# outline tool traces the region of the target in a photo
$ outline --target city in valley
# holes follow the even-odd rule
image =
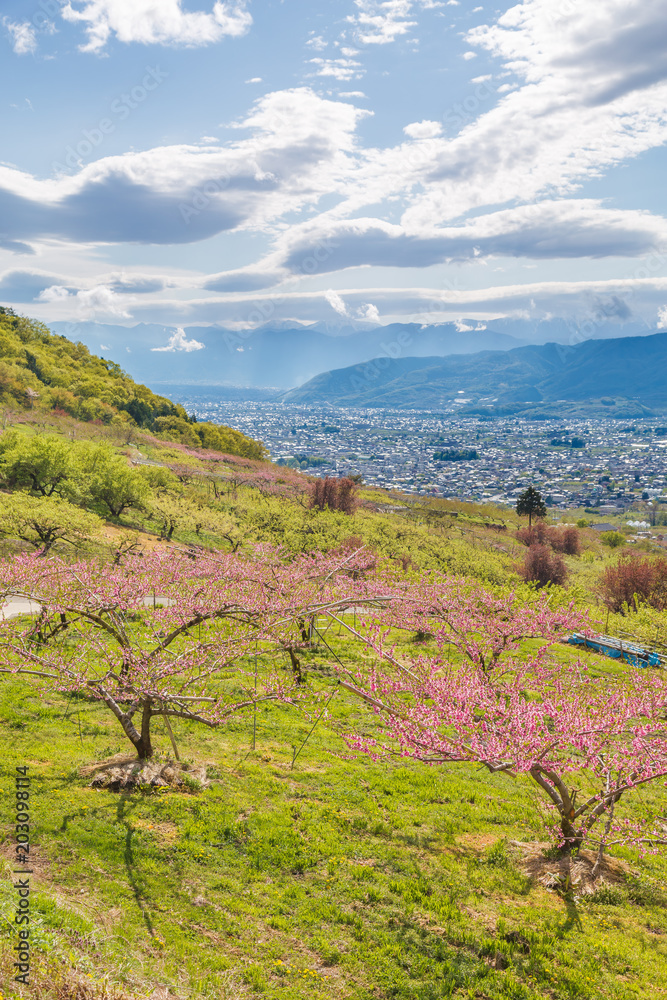
[[[194,391],[189,398],[184,391],[179,401],[199,418],[225,423],[265,443],[274,462],[296,467],[313,476],[361,476],[366,485],[460,500],[512,505],[529,483],[539,489],[551,509],[560,510],[589,508],[602,515],[619,515],[631,510],[650,523],[660,523],[659,504],[663,493],[667,503],[667,421],[659,418],[622,421],[601,419],[531,420],[516,417],[494,418],[435,412],[300,406],[266,402],[229,403],[200,398]]]

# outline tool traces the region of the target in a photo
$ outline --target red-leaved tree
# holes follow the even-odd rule
[[[561,556],[546,545],[532,544],[527,550],[522,564],[518,570],[524,580],[535,583],[539,589],[550,584],[563,586],[567,578],[567,568]]]
[[[310,495],[310,508],[322,510],[327,508],[345,513],[350,515],[354,514],[357,508],[357,488],[355,483],[352,479],[345,477],[339,478],[329,477],[314,480],[311,486]]]
[[[600,579],[599,592],[606,606],[612,611],[623,612],[634,608],[636,599],[660,610],[667,608],[667,558],[641,558],[633,555],[619,560],[615,565],[607,567]]]

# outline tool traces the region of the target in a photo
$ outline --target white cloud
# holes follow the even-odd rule
[[[419,139],[432,138],[438,136],[442,133],[442,125],[438,122],[427,120],[422,121],[409,124],[405,126],[403,130],[406,135],[413,139]]]
[[[112,289],[105,286],[97,286],[89,289],[81,290],[76,293],[77,313],[80,318],[90,319],[99,315],[122,318],[130,318],[131,314],[125,309],[119,297]]]
[[[360,77],[361,63],[353,59],[348,58],[328,59],[324,59],[320,57],[314,57],[308,61],[316,67],[316,76],[329,76],[342,81],[346,81]]]
[[[354,26],[355,38],[360,44],[386,44],[392,42],[399,36],[406,34],[410,28],[415,26],[416,22],[408,19],[414,6],[412,0],[355,0],[355,5],[358,9],[358,13],[347,18],[348,22]]]
[[[70,0],[61,11],[62,17],[71,22],[83,22],[88,36],[87,44],[80,46],[82,51],[100,52],[105,46],[113,33],[120,42],[198,47],[216,42],[226,36],[237,37],[246,33],[253,21],[244,3],[227,3],[216,0],[210,13],[183,11],[181,0]]]
[[[606,209],[596,200],[547,200],[546,201],[478,216],[461,225],[445,227],[423,226],[411,229],[372,217],[309,223],[294,228],[278,242],[278,250],[265,261],[267,278],[274,280],[278,269],[284,268],[293,273],[301,273],[303,261],[312,258],[318,261],[318,273],[368,265],[402,267],[427,267],[447,261],[459,261],[492,256],[522,257],[538,260],[565,258],[638,257],[667,248],[667,219],[638,211]],[[318,247],[332,247],[332,252],[325,254],[316,252]]]
[[[473,51],[469,50],[470,51],[467,51],[462,54],[462,58],[467,61],[471,60],[477,57],[477,53]]]
[[[581,182],[626,159],[667,141],[667,34],[663,0],[610,0],[597,4],[555,4],[550,0],[525,0],[504,13],[495,24],[476,27],[466,35],[468,43],[485,48],[503,63],[504,72],[511,74],[518,88],[502,97],[495,107],[471,121],[451,110],[445,117],[445,123],[460,130],[452,140],[433,145],[431,163],[420,161],[413,170],[414,182],[423,184],[423,194],[414,199],[403,222],[416,226],[456,217],[484,205],[533,200],[547,193],[571,194]],[[378,176],[388,178],[387,165],[391,153],[377,155]],[[483,101],[476,102],[477,113],[483,109]],[[390,166],[398,171],[398,159]]]
[[[69,290],[65,287],[60,285],[53,285],[40,292],[40,293],[37,297],[37,301],[51,303],[61,301],[68,298],[70,294]]]
[[[186,352],[188,353],[204,349],[205,345],[194,339],[188,340],[184,330],[179,327],[174,334],[170,337],[166,346],[162,347],[152,348],[152,352]]]
[[[657,328],[661,330],[667,329],[667,306],[662,306],[658,311]]]
[[[395,287],[340,288],[334,291],[346,308],[348,318],[358,318],[366,311],[370,300],[382,322],[432,323],[465,318],[483,322],[494,317],[533,317],[561,316],[574,321],[591,320],[597,329],[597,316],[604,322],[633,315],[653,324],[658,310],[663,307],[667,297],[667,278],[629,278],[622,280],[568,282],[542,282],[461,290],[453,288]],[[161,299],[155,302],[142,301],[132,310],[136,319],[168,323],[177,315],[181,323],[221,323],[239,327],[258,326],[269,320],[287,320],[318,321],[330,318],[332,305],[329,291],[283,292],[279,295],[235,294],[197,300]]]
[[[28,22],[13,22],[7,17],[3,17],[2,22],[8,33],[11,40],[13,51],[19,55],[34,53],[37,48],[37,41],[35,28]]]
[[[246,79],[246,84],[252,84],[259,83],[263,82],[261,77],[253,77],[247,80]]]
[[[358,318],[367,322],[378,323],[380,322],[380,314],[378,309],[373,303],[367,303],[365,306],[361,307],[357,310],[357,314]]]
[[[322,51],[327,48],[328,42],[324,40],[321,36],[313,36],[307,40],[306,44],[313,49],[317,51]]]
[[[96,275],[93,279],[84,280],[75,277],[37,269],[11,269],[0,274],[0,298],[14,303],[58,303],[67,300],[81,304],[99,302],[116,305],[113,295],[148,295],[161,292],[168,288],[201,288],[201,280],[193,276],[150,274],[138,272],[114,272]],[[113,293],[112,297],[108,297],[107,292]]]
[[[344,301],[338,293],[330,289],[324,293],[324,298],[335,311],[342,316],[348,316],[348,311]]]
[[[56,287],[63,287],[68,284],[67,280],[60,275],[36,269],[9,269],[0,275],[0,297],[5,301],[15,303],[28,303],[41,300],[41,296],[49,289]]]
[[[324,193],[341,191],[348,185],[355,145],[354,133],[358,120],[369,113],[344,102],[324,100],[306,88],[268,94],[257,101],[250,115],[236,127],[250,130],[250,137],[218,147],[186,146],[160,147],[143,152],[107,157],[84,166],[77,174],[44,181],[11,167],[0,165],[0,211],[5,239],[54,238],[83,242],[190,243],[226,230],[264,226],[283,215],[315,204]]]

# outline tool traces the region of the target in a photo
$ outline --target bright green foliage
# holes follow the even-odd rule
[[[198,447],[254,458],[262,458],[266,452],[262,445],[229,428],[209,424],[193,425],[183,407],[155,394],[145,386],[136,383],[114,362],[92,355],[84,345],[52,334],[44,324],[14,314],[12,310],[0,307],[0,405],[59,411],[83,421],[99,421],[105,425],[129,423],[161,433],[164,429],[170,439]]]
[[[187,420],[177,416],[161,416],[156,419],[153,426],[154,431],[166,440],[178,442],[193,447],[198,447],[201,443],[193,425]]]
[[[3,485],[10,489],[26,489],[41,496],[66,495],[74,472],[73,449],[63,438],[53,434],[35,436],[27,438],[14,432],[7,433],[0,438],[0,473]]]
[[[93,538],[99,533],[102,523],[99,517],[92,513],[84,511],[60,497],[33,497],[22,493],[4,494],[0,495],[0,534],[21,539],[38,549],[43,549],[45,555],[58,541],[67,542],[75,546]]]
[[[600,536],[601,542],[611,548],[621,547],[625,544],[626,540],[625,536],[621,532],[613,530],[615,531],[610,531],[602,532]]]
[[[90,497],[100,505],[104,511],[115,517],[120,517],[129,507],[140,508],[149,495],[150,487],[145,477],[137,470],[130,467],[121,457],[115,457],[101,464],[90,477],[89,486]]]

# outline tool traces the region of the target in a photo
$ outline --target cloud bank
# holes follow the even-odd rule
[[[99,53],[104,49],[113,34],[120,42],[195,47],[205,46],[220,41],[224,36],[237,37],[246,33],[252,24],[252,18],[243,3],[226,3],[216,0],[210,13],[183,11],[181,0],[82,0],[72,0],[63,7],[61,14],[66,21],[83,23],[88,37],[87,42],[79,48],[83,51]]]

